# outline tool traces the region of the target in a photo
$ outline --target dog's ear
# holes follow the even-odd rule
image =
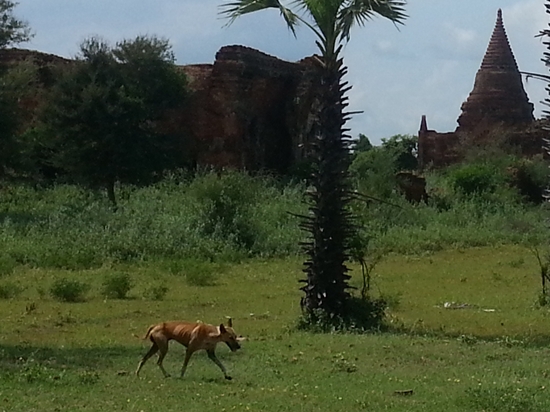
[[[232,320],[232,319],[230,316],[228,319],[228,325],[229,327],[233,327]]]
[[[223,322],[219,327],[220,333],[226,333],[226,329],[224,325],[223,326]]]

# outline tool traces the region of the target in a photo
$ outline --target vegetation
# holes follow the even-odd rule
[[[51,116],[19,135],[20,117],[14,98],[36,80],[36,67],[23,65],[1,78],[0,109],[0,159],[3,175],[0,184],[0,401],[5,410],[153,410],[180,410],[184,398],[186,410],[280,410],[507,411],[549,411],[548,372],[540,357],[548,343],[549,287],[547,245],[550,229],[540,223],[548,218],[548,205],[541,202],[548,164],[541,158],[526,159],[496,150],[478,150],[464,162],[444,170],[426,172],[429,200],[411,206],[395,188],[394,173],[415,168],[416,139],[410,136],[395,135],[375,147],[362,135],[349,159],[343,126],[346,116],[341,80],[343,68],[336,45],[346,41],[352,21],[360,23],[383,10],[370,1],[371,10],[342,8],[336,26],[329,7],[368,2],[295,2],[311,12],[313,24],[275,2],[228,2],[235,15],[277,5],[291,28],[301,20],[319,35],[323,49],[323,87],[319,114],[334,114],[327,123],[320,120],[314,136],[322,143],[310,149],[314,176],[305,183],[235,171],[191,171],[172,159],[172,136],[162,135],[162,114],[185,93],[185,80],[176,73],[167,41],[142,36],[111,47],[96,38],[84,43],[79,63],[54,85],[45,109]],[[196,367],[184,380],[164,379],[154,365],[143,371],[146,379],[136,379],[132,374],[146,347],[131,335],[142,335],[150,324],[177,318],[217,323],[232,315],[237,332],[247,337],[242,352],[219,351],[236,380],[223,382],[205,357],[196,356]],[[310,253],[304,311],[298,306],[301,243],[334,250],[326,259],[318,248]],[[340,283],[333,302],[314,294],[328,288],[335,276]],[[174,354],[166,362],[167,369],[179,370],[182,359]],[[299,230],[299,216],[315,215],[308,223],[309,234]],[[324,217],[343,226],[336,229],[315,220]],[[311,187],[312,204],[303,204],[303,193]],[[337,313],[339,297],[344,296],[346,313]],[[156,154],[143,161],[144,148]],[[325,235],[340,236],[335,246]],[[350,289],[360,289],[360,298],[353,298]],[[114,129],[93,130],[113,122]],[[108,198],[95,189],[107,186]],[[133,122],[146,114],[145,122]],[[94,155],[105,163],[93,163]],[[349,196],[354,191],[368,196]]]
[[[0,179],[4,179],[10,174],[9,171],[23,168],[23,163],[26,159],[25,153],[28,149],[18,137],[18,133],[25,115],[19,103],[28,99],[37,92],[31,87],[36,78],[36,68],[28,62],[24,62],[3,71],[0,66]]]
[[[105,298],[116,299],[126,299],[130,290],[132,289],[133,285],[131,276],[127,273],[112,273],[105,276],[102,286],[102,293]]]
[[[54,281],[50,288],[50,294],[53,299],[63,302],[69,302],[73,303],[77,302],[81,302],[85,300],[85,294],[89,291],[89,286],[88,284],[75,279],[69,279],[64,277]]]
[[[194,282],[193,277],[212,276],[206,283],[216,283],[214,274],[223,270],[223,263],[240,261],[253,257],[269,258],[298,256],[301,252],[299,244],[306,238],[299,228],[297,215],[304,214],[307,206],[301,202],[304,187],[300,184],[284,185],[271,177],[253,176],[235,172],[217,173],[211,172],[189,178],[184,175],[173,175],[147,187],[121,186],[118,212],[111,211],[107,199],[96,192],[71,185],[58,184],[51,187],[37,188],[20,184],[4,184],[0,201],[0,274],[11,274],[20,265],[41,268],[87,269],[101,266],[107,262],[128,262],[174,260],[167,269]],[[427,174],[430,198],[427,204],[411,205],[397,192],[391,192],[384,203],[366,200],[356,201],[352,205],[364,235],[368,240],[369,258],[390,253],[419,254],[439,250],[501,244],[544,244],[550,230],[539,222],[546,220],[547,206],[524,201],[516,187],[507,185],[494,192],[465,194],[453,186],[454,174],[450,171]],[[195,259],[195,264],[183,266],[177,259]],[[361,177],[357,179],[359,187],[365,186]]]
[[[102,40],[92,38],[83,42],[76,64],[71,68],[63,68],[61,78],[53,88],[43,113],[43,121],[46,134],[50,136],[51,164],[70,179],[94,188],[106,188],[111,202],[116,208],[115,183],[146,184],[159,178],[164,171],[174,169],[183,155],[178,148],[183,137],[164,134],[159,124],[169,109],[182,104],[185,91],[185,78],[175,69],[173,56],[168,42],[154,37],[138,37],[132,41],[121,41],[113,49]]]
[[[306,284],[301,288],[305,294],[300,302],[306,319],[314,323],[324,319],[339,323],[356,322],[358,314],[349,291],[349,277],[346,262],[349,258],[354,240],[357,236],[357,229],[350,206],[353,196],[348,170],[350,161],[349,138],[344,127],[351,114],[344,111],[348,104],[345,94],[350,88],[343,79],[347,71],[341,56],[342,47],[350,39],[351,29],[355,24],[362,25],[377,14],[395,23],[402,23],[405,18],[403,1],[389,0],[373,2],[360,0],[352,1],[296,1],[293,5],[298,13],[287,7],[279,1],[267,2],[258,2],[254,0],[241,0],[226,3],[224,12],[232,21],[241,16],[256,11],[274,8],[279,10],[290,30],[295,34],[296,27],[300,24],[307,26],[315,34],[320,54],[318,67],[319,79],[315,87],[317,93],[314,120],[315,124],[309,137],[308,158],[312,171],[307,180],[308,186],[309,215],[302,215],[301,227],[307,231],[309,238],[303,243],[304,251],[308,258],[305,263],[306,279],[301,281]]]
[[[14,9],[18,3],[8,0],[0,0],[0,49],[4,48],[11,45],[28,41],[32,37],[30,28],[27,23],[17,18],[14,14]]]
[[[179,274],[168,271],[158,262],[110,264],[91,270],[69,271],[20,267],[5,280],[16,279],[25,291],[12,301],[0,301],[2,320],[0,327],[0,390],[4,409],[15,412],[34,410],[150,410],[162,405],[163,410],[180,410],[183,398],[188,412],[221,409],[276,411],[287,410],[326,411],[359,409],[422,412],[530,411],[541,412],[549,411],[547,364],[540,361],[548,345],[548,309],[535,306],[538,283],[536,260],[523,247],[509,246],[444,251],[420,256],[390,256],[380,262],[375,271],[374,290],[392,300],[394,308],[387,312],[390,329],[385,333],[355,334],[317,334],[295,330],[300,293],[295,287],[301,267],[301,259],[256,259],[226,266],[215,286],[199,287],[185,283]],[[153,361],[142,370],[142,379],[134,378],[135,367],[149,346],[132,335],[143,336],[149,325],[160,321],[181,318],[216,323],[224,321],[224,315],[233,317],[235,330],[247,338],[241,351],[234,353],[220,346],[218,355],[235,379],[227,383],[204,353],[196,355],[185,379],[164,379]],[[104,300],[100,291],[104,275],[115,272],[131,272],[138,296],[154,281],[170,286],[162,302],[135,300]],[[61,276],[90,284],[86,303],[61,303],[39,294],[37,288],[46,288]],[[175,375],[183,361],[181,349],[168,354],[164,367]],[[361,279],[359,265],[351,265],[351,285],[360,287]]]
[[[16,160],[19,149],[17,145],[15,136],[18,128],[20,111],[18,105],[19,100],[26,98],[29,91],[27,86],[32,77],[28,70],[22,70],[23,64],[19,67],[10,69],[0,64],[0,178],[4,177],[7,168],[13,167]],[[31,40],[31,33],[28,24],[14,16],[14,9],[18,3],[7,0],[0,0],[0,52],[8,46]]]

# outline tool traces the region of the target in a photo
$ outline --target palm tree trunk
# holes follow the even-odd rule
[[[309,184],[313,189],[308,194],[310,201],[310,215],[303,218],[302,227],[310,233],[310,240],[304,244],[304,251],[308,256],[303,269],[307,276],[301,289],[306,293],[302,301],[302,308],[307,314],[315,316],[317,310],[321,310],[331,316],[345,317],[350,294],[348,269],[345,263],[349,256],[349,241],[355,230],[352,217],[348,209],[351,197],[348,169],[350,158],[348,139],[343,128],[347,115],[342,111],[347,105],[341,80],[346,70],[341,61],[328,62],[323,65],[319,88],[319,110],[315,129],[312,138],[311,155],[314,168]]]

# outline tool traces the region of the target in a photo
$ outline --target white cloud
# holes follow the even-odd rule
[[[454,44],[453,45],[463,48],[469,47],[473,44],[478,40],[478,36],[475,30],[471,29],[466,29],[457,27],[449,24],[447,27],[449,33]]]

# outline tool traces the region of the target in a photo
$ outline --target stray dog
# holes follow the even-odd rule
[[[220,342],[225,342],[232,352],[236,351],[241,348],[239,341],[243,339],[237,337],[232,327],[232,320],[229,318],[227,327],[221,324],[218,327],[210,324],[185,322],[165,322],[153,325],[149,328],[143,339],[149,338],[153,344],[149,351],[145,354],[139,363],[136,373],[138,377],[141,369],[145,362],[156,353],[160,351],[157,364],[166,378],[170,376],[165,370],[162,364],[164,358],[168,350],[168,342],[173,339],[186,347],[186,352],[184,362],[181,371],[181,377],[184,376],[188,363],[193,353],[199,350],[205,350],[209,358],[221,369],[224,374],[225,379],[231,380],[232,378],[227,373],[226,369],[216,356],[215,351],[216,345]]]

